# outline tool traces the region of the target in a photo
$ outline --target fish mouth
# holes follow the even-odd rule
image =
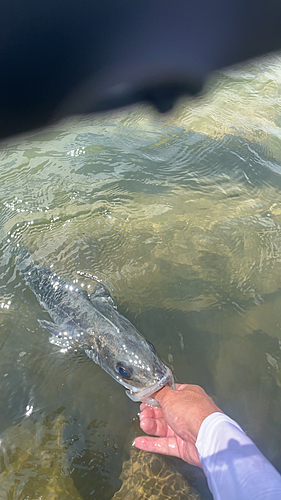
[[[149,397],[153,394],[157,392],[166,385],[169,385],[173,389],[175,389],[175,384],[173,375],[170,369],[168,367],[164,376],[161,380],[149,387],[140,390],[136,389],[132,389],[125,391],[127,395],[132,401],[137,402],[143,402],[152,406],[160,406],[158,402],[153,398]]]

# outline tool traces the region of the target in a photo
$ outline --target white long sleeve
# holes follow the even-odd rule
[[[245,434],[238,424],[227,416],[221,413],[215,413],[208,416],[203,422],[200,429],[197,440],[196,445],[204,472],[207,478],[208,484],[215,500],[281,500],[281,476],[262,454],[251,440]]]

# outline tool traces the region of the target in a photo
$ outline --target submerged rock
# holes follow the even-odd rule
[[[138,450],[132,448],[129,460],[123,463],[122,471],[120,477],[123,483],[119,491],[114,494],[112,500],[200,500],[199,494],[195,490],[165,456]]]
[[[73,481],[69,473],[62,436],[63,430],[67,422],[62,415],[54,414],[45,418],[42,424],[36,424],[27,419],[20,424],[9,428],[1,435],[0,462],[0,499],[19,500],[37,499],[52,500],[82,500],[74,485]]]
[[[62,436],[67,422],[64,416],[56,412],[44,419],[43,423],[35,423],[28,419],[17,425],[8,428],[1,436],[0,461],[0,499],[19,500],[41,500],[83,500],[76,488],[70,473],[65,443]],[[120,490],[115,493],[111,500],[200,500],[199,495],[182,475],[176,469],[166,457],[152,453],[143,452],[132,448],[129,460],[124,462],[120,477],[122,484]]]

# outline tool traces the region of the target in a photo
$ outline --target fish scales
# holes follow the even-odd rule
[[[126,388],[126,394],[134,401],[141,401],[157,406],[156,400],[150,396],[162,387],[167,384],[174,388],[174,380],[170,368],[159,358],[153,345],[141,335],[131,322],[118,312],[113,299],[108,289],[101,282],[97,285],[95,291],[89,296],[87,292],[74,285],[69,284],[49,269],[40,267],[34,263],[28,251],[24,249],[18,257],[18,266],[20,271],[24,276],[26,283],[35,295],[40,303],[49,314],[53,321],[38,320],[42,327],[48,330],[51,335],[50,342],[65,348],[77,347],[82,348],[89,357],[100,366],[118,382]]]

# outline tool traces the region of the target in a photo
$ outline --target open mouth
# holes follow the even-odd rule
[[[129,398],[135,402],[143,402],[153,406],[159,406],[158,402],[154,398],[150,397],[157,392],[166,385],[168,385],[175,390],[175,385],[173,375],[170,369],[168,367],[163,378],[159,381],[150,387],[139,390],[135,390],[131,389],[125,392]]]

